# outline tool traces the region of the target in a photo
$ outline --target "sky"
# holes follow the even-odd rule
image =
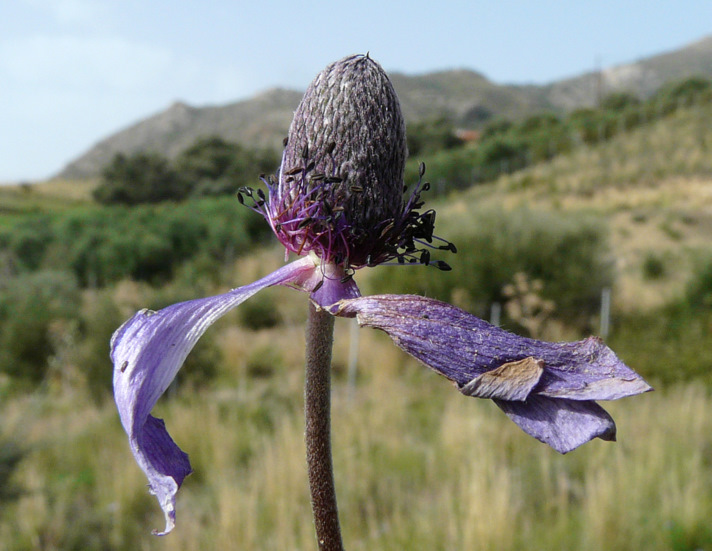
[[[646,1],[608,0],[566,1],[542,0],[392,0],[313,0],[302,4],[291,0],[31,0],[0,0],[0,182],[43,180],[51,176],[103,138],[164,109],[177,100],[196,106],[223,104],[243,99],[275,86],[302,90],[325,65],[346,55],[367,52],[387,70],[415,74],[436,70],[462,68],[477,70],[498,84],[544,83],[674,50],[712,34],[712,3],[708,0]]]

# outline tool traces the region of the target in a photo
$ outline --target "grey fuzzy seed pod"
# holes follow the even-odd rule
[[[379,64],[366,55],[348,56],[331,64],[318,74],[309,86],[294,116],[284,153],[279,181],[279,196],[294,198],[296,193],[303,193],[287,175],[297,169],[312,166],[311,174],[319,174],[340,180],[335,187],[332,208],[343,208],[344,217],[354,229],[369,230],[386,220],[397,218],[403,210],[403,195],[404,169],[407,152],[405,125],[396,93],[387,75]]]

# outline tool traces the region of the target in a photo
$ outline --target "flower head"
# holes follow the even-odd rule
[[[360,325],[384,330],[401,349],[450,380],[467,396],[491,399],[523,430],[563,454],[596,437],[613,441],[616,424],[594,400],[611,400],[651,390],[642,378],[620,361],[598,338],[569,343],[551,343],[520,337],[493,326],[456,307],[435,300],[411,295],[383,295],[362,297],[352,277],[354,269],[392,261],[427,264],[447,269],[443,262],[430,263],[428,246],[455,252],[451,244],[433,236],[434,211],[421,212],[420,192],[428,187],[420,181],[407,201],[403,199],[403,176],[406,153],[404,123],[394,89],[381,67],[367,56],[350,56],[329,66],[313,80],[294,116],[278,176],[267,180],[268,194],[245,189],[239,199],[252,198],[252,207],[262,213],[287,251],[301,257],[255,282],[220,295],[176,304],[155,312],[141,310],[117,330],[111,340],[115,400],[135,458],[148,477],[151,491],[156,495],[167,519],[164,534],[174,528],[176,492],[191,469],[188,457],[170,438],[163,422],[149,413],[172,381],[192,347],[213,322],[263,288],[273,285],[287,285],[309,293],[313,303],[336,316],[355,317]]]
[[[351,56],[329,65],[312,81],[295,113],[286,142],[280,169],[276,179],[266,179],[268,197],[246,188],[243,192],[254,199],[256,209],[262,213],[287,251],[301,255],[313,253],[324,263],[343,267],[346,272],[366,266],[374,266],[389,261],[430,263],[430,254],[424,247],[432,245],[435,211],[418,212],[421,207],[420,192],[428,186],[419,181],[408,200],[404,201],[404,171],[407,152],[405,125],[397,96],[387,75],[380,66],[368,56]],[[442,243],[439,248],[455,251],[453,244],[434,238]],[[449,269],[445,262],[437,261],[433,264],[442,269]]]

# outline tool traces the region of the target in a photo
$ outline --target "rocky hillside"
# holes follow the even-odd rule
[[[568,110],[583,106],[593,106],[601,96],[614,91],[627,91],[643,97],[649,96],[666,83],[698,75],[708,78],[712,77],[712,35],[682,48],[631,63],[604,69],[599,72],[592,72],[573,78],[562,80],[548,85],[544,91],[547,102],[558,108]]]
[[[620,90],[630,91],[643,96],[649,95],[666,82],[696,75],[712,77],[712,35],[681,49],[642,60],[542,86],[525,86],[503,85],[492,82],[481,74],[470,70],[452,70],[413,76],[395,73],[391,75],[408,122],[425,121],[446,117],[462,128],[476,128],[492,117],[499,116],[515,118],[547,109],[566,110],[593,105],[601,95]],[[273,89],[246,100],[221,106],[195,107],[180,102],[155,115],[134,124],[102,140],[81,156],[68,164],[58,176],[62,178],[76,179],[96,176],[115,154],[151,150],[172,158],[200,137],[217,134],[227,139],[253,147],[280,148],[293,113],[301,97],[301,91]]]

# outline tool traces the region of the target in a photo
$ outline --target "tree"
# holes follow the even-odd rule
[[[93,193],[94,199],[103,204],[117,204],[134,205],[142,203],[156,203],[168,200],[181,200],[187,196],[189,188],[170,165],[166,159],[158,154],[141,152],[130,155],[117,154],[109,165],[103,170],[101,183]]]
[[[462,145],[463,141],[457,136],[451,123],[445,119],[439,119],[434,121],[413,123],[407,127],[407,139],[409,154],[413,156],[430,154],[438,151],[450,149]]]
[[[179,155],[174,164],[176,171],[194,196],[233,194],[241,187],[253,184],[260,174],[274,172],[279,162],[277,157],[272,151],[259,151],[247,149],[238,144],[226,141],[217,135],[198,139],[194,144]]]

